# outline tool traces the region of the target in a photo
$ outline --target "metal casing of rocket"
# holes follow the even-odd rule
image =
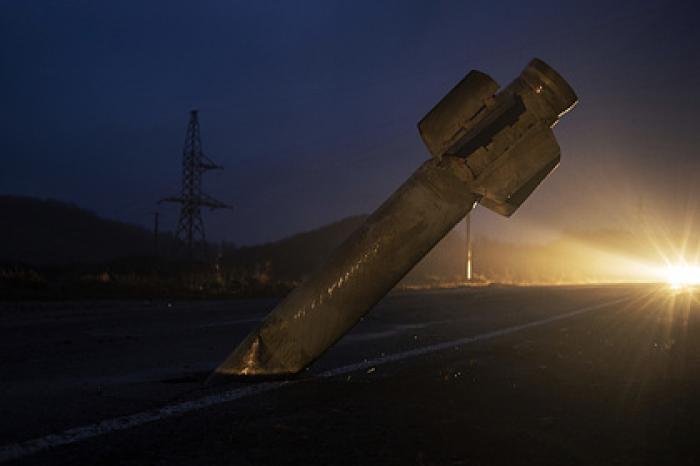
[[[577,98],[573,90],[557,72],[540,60],[534,59],[510,85],[497,94],[498,85],[484,73],[472,71],[435,106],[418,124],[420,134],[432,156],[335,251],[327,262],[291,293],[270,313],[260,326],[246,337],[208,379],[210,384],[242,376],[285,376],[297,373],[307,367],[343,336],[380,300],[478,203],[502,215],[510,216],[559,163],[560,151],[552,130],[557,121],[576,104]]]

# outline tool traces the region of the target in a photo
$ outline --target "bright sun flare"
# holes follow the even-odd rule
[[[700,285],[700,266],[695,266],[683,264],[679,265],[671,265],[667,267],[665,272],[666,280],[674,289],[695,285]]]

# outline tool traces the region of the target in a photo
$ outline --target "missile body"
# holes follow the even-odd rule
[[[577,97],[564,79],[542,61],[534,59],[508,87],[496,95],[499,86],[489,76],[473,70],[431,110],[418,125],[422,137],[432,156],[337,249],[328,261],[280,303],[258,328],[248,335],[210,377],[208,382],[222,382],[232,377],[251,376],[283,376],[297,373],[308,366],[347,332],[380,300],[478,203],[503,215],[510,216],[559,162],[560,151],[551,129],[562,115],[575,105]]]

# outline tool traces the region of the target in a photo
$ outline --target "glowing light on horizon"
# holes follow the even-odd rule
[[[700,285],[700,266],[683,264],[678,264],[676,265],[670,265],[666,267],[664,276],[667,282],[673,289],[678,289],[690,286]]]

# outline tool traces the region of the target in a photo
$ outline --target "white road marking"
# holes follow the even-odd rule
[[[476,342],[490,339],[569,318],[591,311],[621,303],[628,300],[628,298],[623,298],[614,301],[588,306],[563,314],[540,320],[501,329],[470,337],[467,337],[392,354],[328,370],[318,374],[317,377],[331,377],[367,369],[385,364],[432,353]]]
[[[0,447],[0,463],[25,457],[50,448],[72,444],[80,441],[166,419],[225,403],[260,394],[302,381],[266,382],[235,389],[197,399],[169,405],[160,408],[105,420],[92,424],[37,438]],[[563,314],[474,336],[457,339],[347,365],[319,373],[314,377],[327,378],[342,375],[371,368],[390,363],[449,349],[476,342],[487,340],[559,321],[626,301],[628,297],[612,301],[588,306]]]
[[[352,333],[345,336],[336,344],[343,345],[364,341],[379,339],[402,335],[408,330],[415,330],[424,329],[431,326],[449,323],[454,324],[454,323],[466,320],[467,319],[446,319],[444,320],[430,321],[422,323],[408,324],[401,324],[393,325],[387,330],[372,332]]]

